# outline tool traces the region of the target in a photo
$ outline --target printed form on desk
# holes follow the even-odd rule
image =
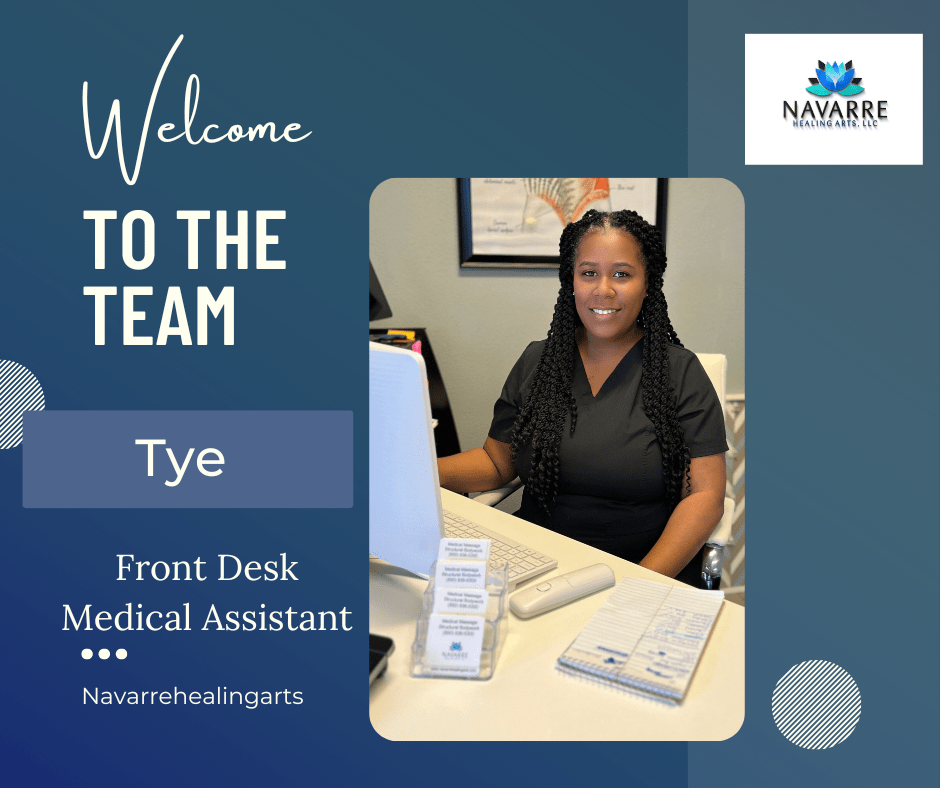
[[[557,661],[558,669],[575,676],[587,678],[673,704],[682,701],[723,601],[723,592],[670,586],[636,578],[626,578],[621,581],[585,628]]]

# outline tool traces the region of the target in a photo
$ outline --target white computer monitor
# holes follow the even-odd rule
[[[414,573],[426,576],[438,552],[439,541],[444,535],[435,446],[425,363],[419,353],[376,343],[369,343],[369,393],[369,554]]]

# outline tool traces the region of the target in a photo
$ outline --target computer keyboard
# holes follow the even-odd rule
[[[511,591],[517,584],[556,568],[558,564],[557,560],[543,554],[492,530],[443,508],[446,537],[450,538],[471,539],[491,539],[489,564],[491,568],[501,569],[503,562],[509,562],[508,586]]]

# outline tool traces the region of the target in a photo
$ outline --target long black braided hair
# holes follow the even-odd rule
[[[641,381],[642,402],[646,414],[653,424],[662,453],[665,488],[668,502],[674,507],[681,499],[683,487],[689,485],[690,455],[676,411],[675,395],[670,384],[667,350],[668,343],[682,346],[669,319],[666,301],[662,290],[666,259],[660,232],[632,210],[607,213],[590,210],[580,220],[565,227],[560,240],[560,288],[548,336],[535,372],[532,388],[516,419],[511,436],[511,450],[514,463],[521,447],[532,443],[532,464],[526,487],[540,508],[549,514],[558,492],[559,476],[559,448],[566,418],[571,415],[571,436],[576,430],[577,408],[571,389],[574,361],[577,352],[576,331],[582,324],[576,309],[573,288],[575,258],[582,239],[590,232],[617,230],[627,233],[639,243],[647,276],[647,291],[637,323],[644,333],[643,362]]]

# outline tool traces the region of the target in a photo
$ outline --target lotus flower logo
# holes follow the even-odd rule
[[[864,91],[864,87],[858,86],[862,79],[854,77],[855,70],[852,66],[852,62],[836,64],[835,61],[831,64],[818,61],[816,72],[818,78],[809,78],[811,86],[805,89],[814,95],[827,96],[834,92],[846,96],[855,95]]]

